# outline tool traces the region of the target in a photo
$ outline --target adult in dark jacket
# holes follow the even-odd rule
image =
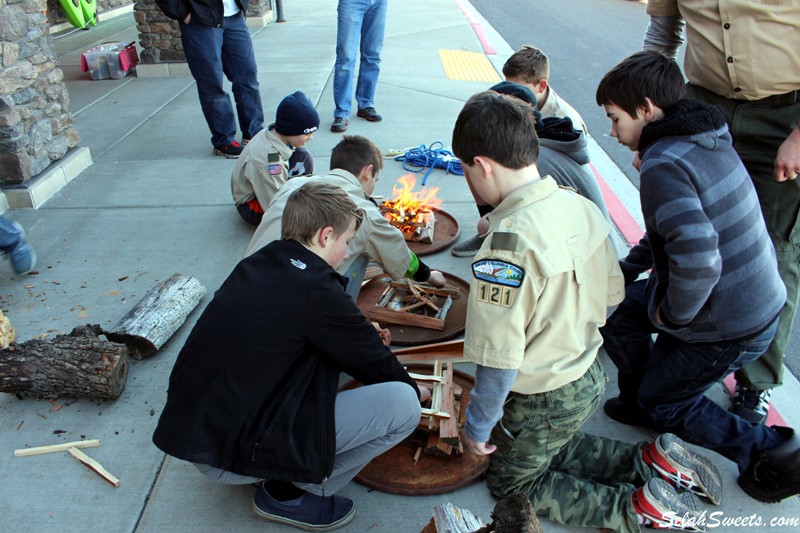
[[[310,181],[290,196],[282,220],[282,240],[273,242],[241,261],[216,293],[194,327],[178,357],[170,377],[167,401],[152,439],[164,452],[195,464],[205,475],[225,484],[259,483],[252,507],[263,518],[313,530],[343,526],[354,517],[354,502],[333,494],[352,479],[370,460],[405,438],[415,429],[420,417],[419,389],[343,289],[345,279],[334,271],[347,256],[347,245],[363,215],[341,188]],[[365,385],[351,391],[337,392],[340,372],[345,372]]]
[[[223,88],[223,73],[231,82],[242,139],[247,141],[264,128],[264,117],[259,89],[256,63],[250,34],[245,22],[245,14],[250,0],[155,0],[166,16],[179,21],[183,48],[189,68],[196,82],[199,97],[204,116],[211,132],[211,140],[215,154],[235,159],[242,152],[242,146],[235,138],[237,130],[236,120],[230,98]]]

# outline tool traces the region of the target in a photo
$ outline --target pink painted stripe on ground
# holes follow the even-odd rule
[[[495,55],[496,51],[488,38],[479,22],[466,8],[466,7],[461,0],[455,0],[455,2],[464,14],[471,25],[486,55]]]
[[[613,191],[607,184],[593,164],[588,163],[593,172],[598,182],[608,211],[613,221],[626,241],[632,246],[638,243],[644,233],[643,229],[630,213]]]

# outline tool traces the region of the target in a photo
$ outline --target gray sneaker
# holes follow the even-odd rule
[[[697,495],[705,498],[715,505],[720,505],[722,494],[722,485],[720,473],[714,464],[707,458],[688,449],[683,441],[674,434],[665,433],[643,448],[643,460],[665,480],[678,490],[687,490]]]
[[[481,248],[484,238],[476,234],[469,239],[453,247],[451,250],[452,255],[459,257],[471,257],[475,255],[477,251]]]
[[[750,422],[755,423],[764,423],[769,413],[770,406],[771,390],[759,390],[742,387],[737,384],[732,402],[729,411]]]

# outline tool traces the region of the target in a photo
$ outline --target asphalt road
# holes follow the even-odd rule
[[[512,3],[493,0],[469,0],[472,4],[515,50],[525,43],[538,46],[549,56],[551,69],[550,82],[560,96],[572,105],[582,116],[592,135],[638,189],[639,176],[631,166],[632,152],[608,135],[610,124],[602,108],[595,103],[595,90],[603,75],[620,60],[641,49],[643,35],[648,22],[644,3],[630,0],[518,0]],[[800,377],[800,317],[795,321],[794,334],[787,348],[786,365],[794,375]],[[682,65],[683,55],[682,49],[679,59]]]

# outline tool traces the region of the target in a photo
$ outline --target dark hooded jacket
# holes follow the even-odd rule
[[[218,27],[222,25],[224,10],[222,0],[155,0],[157,5],[167,17],[181,21],[183,21],[188,14],[192,14],[191,22],[198,23],[205,26]],[[236,0],[237,4],[243,13],[247,11],[249,4],[249,0]]]
[[[167,400],[152,439],[162,451],[178,458],[248,476],[320,484],[332,471],[336,447],[334,408],[340,372],[345,372],[364,384],[401,380],[417,390],[413,381],[343,289],[345,280],[323,260],[293,239],[273,242],[241,261],[225,281],[198,320],[181,351],[170,376]]]

